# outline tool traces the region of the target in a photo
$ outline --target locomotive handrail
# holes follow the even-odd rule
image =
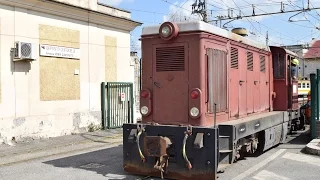
[[[140,157],[142,162],[144,163],[145,162],[145,158],[141,150],[140,145],[140,137],[142,133],[142,131],[144,130],[140,129],[137,136],[137,144]]]
[[[187,156],[186,151],[186,142],[189,136],[188,132],[186,132],[183,140],[183,148],[182,153],[183,157],[187,164],[187,168],[190,170],[192,167],[192,166]]]

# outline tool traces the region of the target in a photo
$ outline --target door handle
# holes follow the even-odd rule
[[[160,85],[156,82],[154,82],[154,85],[159,88],[160,88]]]

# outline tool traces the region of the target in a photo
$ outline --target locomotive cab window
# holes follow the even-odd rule
[[[283,79],[285,78],[284,74],[285,76],[285,60],[284,60],[285,58],[283,54],[282,54],[276,53],[278,54],[273,54],[272,59],[273,57],[273,66],[274,78],[277,79]]]
[[[225,51],[218,50],[216,49],[212,49],[208,48],[207,51],[207,88],[208,94],[207,92],[208,100],[208,112],[210,113],[214,113],[214,105],[216,102],[216,112],[222,112],[226,111],[227,107],[227,55]],[[233,64],[234,67],[237,67],[238,58],[237,51],[234,51]]]

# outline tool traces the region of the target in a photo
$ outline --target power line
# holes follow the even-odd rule
[[[290,37],[275,30],[270,28],[263,24],[257,21],[256,22],[258,23],[273,31],[277,33],[281,34],[289,38],[291,38],[286,40],[291,40],[293,42],[297,41],[291,37]],[[245,0],[242,0],[245,2],[249,4],[251,4]],[[260,10],[264,12],[263,10],[259,9]],[[272,16],[274,16],[273,14]],[[285,22],[287,22],[286,20]],[[303,27],[305,27],[304,25]]]
[[[241,14],[237,17],[218,17],[218,19],[214,20],[210,20],[209,22],[220,20],[235,20],[243,18],[254,17],[270,15],[279,14],[294,12],[300,12],[309,11],[313,10],[320,9],[320,7],[312,8],[309,7],[305,9],[291,10],[285,11],[282,6],[281,9],[281,11],[279,12],[264,13],[258,14],[253,13],[252,15],[241,15]],[[255,7],[255,6],[252,6],[253,11],[254,13]],[[241,9],[238,7],[240,11],[241,13]]]
[[[177,7],[181,9],[183,9],[187,11],[192,13],[193,12],[189,10],[184,8],[181,6],[181,7],[177,5],[166,0],[160,0],[162,1]]]
[[[172,15],[170,19],[174,17],[179,11],[189,0],[186,0],[175,13],[173,16]]]

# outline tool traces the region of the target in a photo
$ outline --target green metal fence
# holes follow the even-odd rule
[[[320,70],[318,69],[317,68],[317,73],[314,73],[310,74],[311,90],[311,134],[312,138],[316,138],[316,125],[318,120],[319,122],[319,114],[320,96]]]
[[[133,103],[133,83],[123,82],[101,82],[101,104],[102,120],[102,124],[104,129],[108,128],[109,129],[122,127],[123,123],[133,123],[133,112],[134,108]]]

